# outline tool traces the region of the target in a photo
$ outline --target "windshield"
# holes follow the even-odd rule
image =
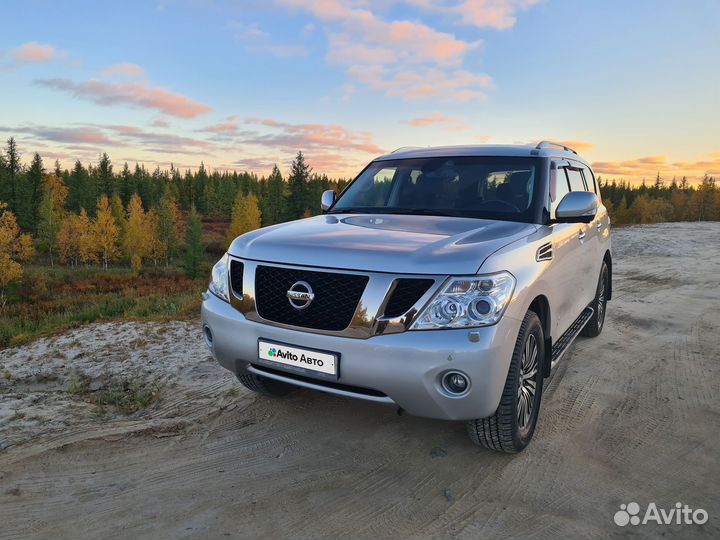
[[[405,159],[372,162],[345,191],[331,209],[331,213],[381,213],[418,214],[497,219],[525,222],[533,222],[533,201],[536,188],[539,163],[538,158],[473,156],[475,157],[440,157]]]

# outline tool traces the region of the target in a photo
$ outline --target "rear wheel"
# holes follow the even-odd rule
[[[587,337],[597,337],[602,332],[606,312],[607,302],[607,296],[609,289],[609,271],[606,263],[603,261],[596,291],[596,295],[593,301],[590,305],[595,310],[591,318],[590,318],[581,332],[581,335]]]
[[[297,389],[297,387],[293,385],[251,373],[242,374],[237,376],[238,380],[247,388],[253,392],[267,396],[278,397],[284,396]]]
[[[494,415],[490,417],[468,421],[466,425],[469,436],[475,444],[491,449],[511,453],[520,452],[527,446],[532,438],[537,422],[543,387],[544,337],[541,323],[536,313],[528,311],[523,320],[513,353],[507,378],[499,406]]]

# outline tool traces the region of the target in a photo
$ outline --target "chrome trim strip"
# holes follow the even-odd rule
[[[270,378],[298,386],[325,392],[346,397],[361,399],[395,406],[395,402],[389,397],[376,396],[349,391],[330,387],[320,384],[316,384],[305,381],[298,380],[291,377],[287,377],[257,369],[252,365],[248,365],[247,368],[248,371],[260,376]]]
[[[281,328],[319,334],[364,339],[377,335],[403,332],[408,329],[419,312],[435,294],[449,276],[431,276],[419,274],[395,274],[334,269],[277,263],[270,263],[229,256],[230,260],[236,260],[243,263],[243,294],[240,298],[231,287],[230,304],[243,314],[248,320]],[[256,303],[255,282],[256,269],[260,265],[311,271],[369,276],[369,280],[348,327],[340,331],[330,331],[284,324],[262,318],[257,311]],[[382,317],[383,312],[396,285],[397,279],[410,278],[432,279],[434,283],[407,312],[400,316],[391,318]]]

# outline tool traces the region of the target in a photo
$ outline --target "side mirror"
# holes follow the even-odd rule
[[[324,212],[328,210],[335,202],[336,198],[336,193],[332,190],[327,190],[323,192],[321,199],[321,210]]]
[[[556,209],[556,222],[563,223],[590,223],[594,218],[598,209],[598,198],[594,193],[583,191],[569,192],[563,197]]]

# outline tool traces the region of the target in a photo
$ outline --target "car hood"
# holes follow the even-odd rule
[[[320,216],[281,224],[253,231],[235,239],[228,250],[231,255],[252,260],[296,265],[380,272],[419,274],[474,274],[490,254],[510,243],[526,236],[538,228],[532,224],[465,218],[406,215],[361,215],[337,214]]]

